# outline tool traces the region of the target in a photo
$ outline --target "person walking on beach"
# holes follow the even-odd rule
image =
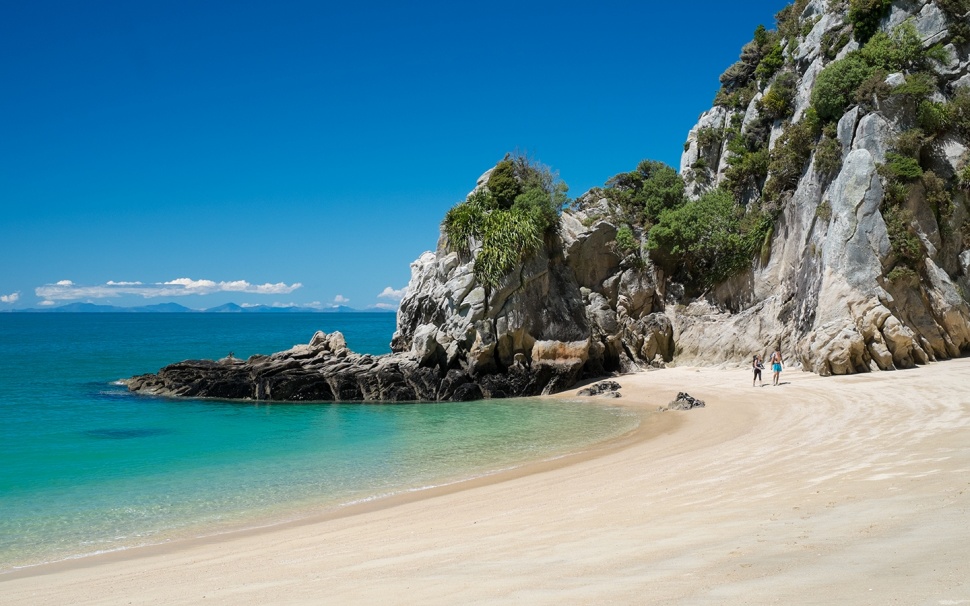
[[[780,374],[782,370],[782,357],[779,349],[776,348],[769,360],[773,374],[773,385],[777,386],[779,384]]]
[[[755,354],[753,358],[752,364],[753,372],[753,378],[752,385],[754,388],[756,380],[763,387],[762,374],[762,370],[764,367],[760,355]]]

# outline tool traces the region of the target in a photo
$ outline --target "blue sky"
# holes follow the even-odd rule
[[[719,74],[734,61],[759,22],[771,27],[785,0],[734,2],[422,2],[146,2],[5,2],[0,9],[0,183],[2,262],[0,269],[0,310],[87,301],[120,306],[174,301],[197,309],[224,304],[394,306],[410,276],[409,263],[436,244],[440,219],[506,151],[522,151],[558,171],[573,197],[650,157],[676,166],[688,131],[716,94]]]

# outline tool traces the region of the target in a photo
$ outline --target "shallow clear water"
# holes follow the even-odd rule
[[[386,353],[395,322],[392,314],[197,315],[193,314],[0,314],[0,570],[107,550],[214,532],[258,521],[281,520],[361,500],[454,481],[569,452],[629,431],[639,418],[620,409],[532,399],[430,404],[271,404],[162,399],[131,395],[114,381],[187,358],[219,358],[231,351],[238,357],[271,352],[309,341],[315,330],[341,330],[356,352]]]

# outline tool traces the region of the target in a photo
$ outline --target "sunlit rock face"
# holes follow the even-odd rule
[[[674,328],[676,348],[675,363],[734,363],[779,346],[789,363],[823,375],[903,368],[969,353],[968,265],[970,242],[967,184],[958,177],[970,161],[966,132],[925,133],[927,140],[919,155],[919,166],[941,178],[948,200],[942,209],[919,179],[908,185],[903,201],[890,201],[889,183],[880,170],[898,150],[900,136],[923,124],[918,99],[890,92],[909,81],[911,72],[885,74],[885,93],[849,107],[837,122],[835,136],[842,149],[841,164],[835,174],[821,174],[818,148],[811,150],[794,191],[786,193],[771,237],[770,254],[754,261],[749,270],[695,299],[679,301],[666,309]],[[825,67],[861,47],[850,35],[842,37],[844,48],[832,48],[832,41],[851,31],[845,3],[801,2],[796,36],[781,43],[792,59],[783,69],[795,74],[792,115],[773,124],[767,143],[774,157],[786,121],[797,123],[807,118],[818,77]],[[970,45],[953,37],[948,28],[955,22],[933,1],[895,2],[879,24],[887,34],[904,22],[912,25],[926,50],[937,44],[944,48],[946,61],[929,60],[926,69],[934,71],[934,89],[926,98],[937,103],[952,102],[960,87],[970,87]],[[726,141],[732,123],[747,127],[772,81],[763,82],[746,108],[716,106],[703,114],[690,132],[681,163],[681,172],[688,180],[688,191],[695,195],[726,183],[725,169],[731,160]],[[904,265],[892,241],[891,222],[918,240],[918,257]],[[699,137],[723,124],[724,136],[708,137],[706,148]],[[760,202],[756,197],[747,201],[751,209]]]

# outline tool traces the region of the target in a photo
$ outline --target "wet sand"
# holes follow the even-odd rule
[[[67,604],[463,603],[834,604],[970,604],[970,358],[910,370],[827,378],[793,370],[782,373],[782,386],[752,388],[747,369],[677,368],[619,377],[623,398],[609,402],[653,411],[683,390],[708,402],[705,409],[651,415],[636,433],[592,451],[471,482],[375,502],[286,525],[87,558],[0,576],[0,604]]]

